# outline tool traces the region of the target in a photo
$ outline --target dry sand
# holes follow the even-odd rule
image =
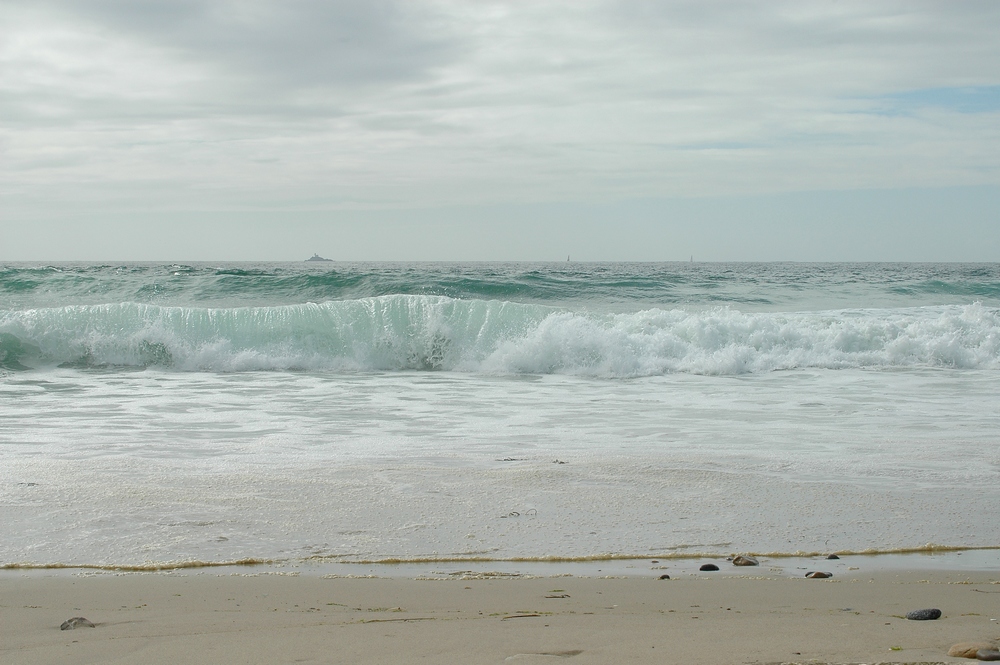
[[[611,579],[562,576],[522,579],[363,579],[226,571],[147,574],[58,575],[6,573],[0,577],[0,662],[8,665],[44,663],[404,663],[413,662],[446,663],[778,663],[975,662],[946,656],[949,646],[963,640],[1000,640],[1000,572],[885,572],[820,580],[769,576],[764,567],[731,574],[724,572],[660,581],[655,576]],[[908,621],[901,617],[909,610],[940,607],[944,616],[936,621]],[[75,616],[87,617],[97,627],[60,631],[61,622]]]

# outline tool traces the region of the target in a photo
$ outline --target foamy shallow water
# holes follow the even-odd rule
[[[0,563],[134,565],[250,559],[293,562],[445,559],[576,558],[608,554],[636,556],[889,550],[936,544],[967,547],[1000,545],[1000,445],[1000,377],[992,370],[904,369],[806,369],[726,377],[677,374],[622,380],[553,375],[493,376],[452,372],[331,373],[311,372],[217,373],[59,368],[10,374],[0,380]]]
[[[253,560],[284,568],[371,561],[457,560],[487,567],[513,559],[607,561],[609,557],[692,557],[750,551],[766,553],[903,550],[934,543],[951,547],[1000,546],[1000,445],[1000,264],[136,264],[0,265],[0,563],[150,567]]]

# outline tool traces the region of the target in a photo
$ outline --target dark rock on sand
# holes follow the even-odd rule
[[[937,609],[920,609],[909,612],[905,615],[907,620],[935,620],[940,618],[942,614],[941,610]]]
[[[667,574],[663,574],[658,577],[659,580],[669,580],[670,578],[671,577]]]
[[[815,571],[811,571],[806,573],[805,577],[815,579],[822,579],[829,578],[833,577],[832,573],[826,572]]]
[[[997,648],[989,642],[964,642],[953,645],[948,651],[948,655],[953,657],[970,658],[970,659],[977,658],[978,652],[983,651],[987,651]]]
[[[61,630],[69,630],[74,629],[80,626],[94,628],[95,624],[83,617],[73,617],[63,622],[60,627]]]
[[[1000,661],[1000,651],[996,648],[991,648],[987,649],[979,649],[976,654],[976,658],[981,661]]]
[[[735,557],[731,562],[736,566],[758,566],[759,562],[755,558],[748,556],[744,556],[740,555]]]
[[[835,554],[831,554],[826,557],[827,560],[838,560],[841,558],[837,555]]]
[[[704,564],[698,569],[701,571],[718,571],[719,567],[714,564]]]

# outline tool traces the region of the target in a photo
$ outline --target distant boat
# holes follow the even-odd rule
[[[314,255],[305,261],[314,262],[331,262],[333,260],[322,257],[318,254],[314,254]]]

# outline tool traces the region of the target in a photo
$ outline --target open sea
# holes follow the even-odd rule
[[[235,562],[533,561],[717,555],[892,551],[1000,547],[1000,264],[406,263],[159,263],[0,264],[0,567],[77,566],[150,568]]]

